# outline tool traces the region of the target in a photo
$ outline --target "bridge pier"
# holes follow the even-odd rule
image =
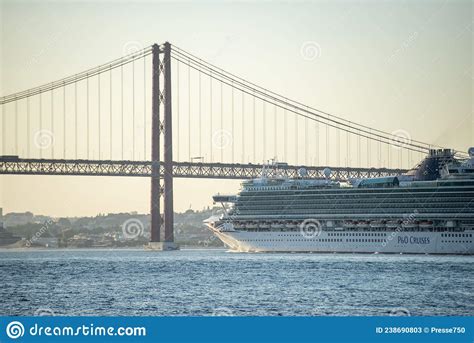
[[[162,48],[155,43],[152,48],[153,63],[152,90],[152,153],[151,202],[151,238],[147,248],[154,250],[175,250],[179,248],[174,242],[174,221],[173,198],[173,173],[172,150],[172,116],[171,83],[171,45],[167,41]],[[160,178],[160,138],[162,132],[164,139],[164,164],[163,185],[161,185]],[[164,202],[164,213],[162,217],[160,211],[161,196],[163,196]],[[164,117],[163,124],[160,120],[160,109],[162,103],[164,110]],[[160,87],[160,78],[163,74],[163,91]],[[162,231],[164,233],[163,240],[161,236]],[[164,56],[160,61],[160,54]]]

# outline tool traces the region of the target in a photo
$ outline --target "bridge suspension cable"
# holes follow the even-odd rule
[[[174,75],[176,96],[173,97],[175,124],[174,156],[180,161],[180,156],[192,160],[198,158],[207,162],[234,163],[236,158],[243,163],[259,163],[279,155],[288,163],[291,159],[294,165],[307,164],[340,166],[372,166],[372,161],[380,167],[396,162],[401,169],[406,155],[406,166],[411,167],[413,153],[426,154],[430,149],[442,147],[403,137],[354,122],[288,98],[217,67],[176,46],[171,47],[171,56],[176,65]],[[34,149],[32,133],[46,129],[54,132],[54,139],[59,141],[56,150],[62,151],[62,158],[89,159],[110,159],[117,155],[123,160],[141,158],[141,147],[143,147],[143,161],[147,154],[147,123],[148,105],[147,88],[153,82],[148,82],[147,56],[153,54],[150,46],[137,52],[62,79],[20,92],[0,97],[2,133],[2,153],[24,154],[22,135],[26,136],[26,158],[55,156],[54,144],[46,151],[41,147]],[[50,101],[43,95],[50,91]],[[143,73],[143,83],[140,83],[139,75]],[[21,128],[22,124],[26,126],[26,133]],[[15,116],[11,121],[7,113]],[[135,140],[143,139],[143,145]],[[34,156],[29,155],[32,146]],[[121,147],[121,155],[115,152]],[[81,97],[81,91],[85,91],[86,95]],[[143,66],[137,63],[142,58]],[[209,133],[209,141],[205,134]]]
[[[427,153],[429,149],[441,147],[411,139],[406,141],[401,140],[397,137],[390,133],[350,121],[321,110],[312,107],[306,106],[299,102],[285,98],[280,95],[265,88],[259,86],[200,59],[188,52],[173,45],[172,56],[177,60],[183,63],[185,58],[190,66],[202,73],[208,74],[212,71],[213,78],[249,94],[254,93],[256,98],[264,101],[269,102],[293,112],[297,109],[308,115],[298,114],[312,120],[307,115],[313,116],[316,121],[330,127],[347,132],[353,135],[362,137],[385,144],[389,144],[396,147],[423,153]]]
[[[62,79],[23,91],[0,97],[0,105],[19,100],[29,97],[55,89],[63,87],[95,76],[130,63],[134,61],[145,57],[151,54],[151,45],[135,53],[130,54],[110,62],[87,70]]]
[[[62,158],[88,159],[93,158],[112,159],[121,147],[120,158],[125,159],[124,149],[128,148],[126,154],[131,156],[127,159],[136,159],[138,150],[139,158],[146,160],[147,148],[147,123],[148,107],[146,91],[147,81],[147,57],[151,55],[151,46],[112,61],[65,78],[23,91],[0,97],[2,134],[2,155],[19,155],[23,157],[58,158],[57,153],[62,151]],[[144,68],[137,68],[136,64],[141,58]],[[142,133],[137,136],[136,132],[142,123],[143,127]],[[143,76],[143,90],[138,80]],[[143,113],[143,119],[138,118],[137,113]],[[143,139],[143,144],[137,144],[139,139]]]
[[[357,135],[359,129],[355,126],[336,121],[333,119],[326,120],[323,116],[310,112],[300,107],[273,97],[265,96],[263,93],[242,84],[241,87],[237,86],[233,87],[249,95],[253,96],[253,98],[272,104],[280,108],[285,109],[301,117],[318,122],[338,130],[344,131],[350,134]],[[426,143],[422,143],[426,145],[424,146],[407,142],[401,142],[394,138],[372,133],[372,135],[369,134],[369,131],[361,129],[359,136],[376,141],[381,143],[388,144],[398,147],[415,151],[422,153],[426,153],[432,146]],[[232,86],[231,80],[225,80],[228,78],[221,78],[214,69],[212,72],[200,69],[198,65],[193,65],[194,62],[188,62],[172,54],[172,57],[179,62],[185,64],[198,71],[213,78],[213,79],[229,86]],[[255,90],[255,94],[251,93]],[[299,112],[301,112],[307,113],[305,114]]]

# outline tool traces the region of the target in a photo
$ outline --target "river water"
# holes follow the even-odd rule
[[[224,250],[186,250],[167,252],[153,252],[137,249],[133,250],[0,250],[0,315],[183,315],[187,316],[222,315],[246,316],[263,315],[277,316],[326,315],[474,315],[474,256],[319,254],[257,254],[231,253]]]

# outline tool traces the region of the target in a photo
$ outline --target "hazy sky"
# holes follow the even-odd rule
[[[227,70],[298,101],[338,115],[347,119],[390,132],[403,131],[413,139],[463,150],[474,143],[473,85],[473,7],[471,1],[339,1],[263,2],[255,1],[222,3],[205,1],[185,2],[124,2],[102,1],[74,2],[1,1],[1,94],[5,95],[65,77],[122,56],[131,47],[141,47],[168,41]],[[5,212],[29,210],[39,214],[71,216],[123,211],[149,212],[149,179],[135,178],[73,177],[52,176],[0,176],[0,204]],[[238,191],[238,181],[175,179],[175,209],[181,211],[190,207],[198,209],[211,204],[211,194]],[[180,142],[179,152],[182,161],[197,153],[195,143],[189,152],[184,137]],[[318,47],[317,58],[304,58],[304,48],[308,43]],[[241,155],[241,145],[236,138],[234,142],[236,154]],[[12,120],[7,123],[7,140],[11,139]],[[186,114],[182,113],[182,130],[186,131]],[[325,149],[312,152],[309,162]],[[292,149],[286,159],[291,162],[295,157]],[[300,143],[311,147],[311,142]],[[333,145],[328,152],[333,156]],[[274,153],[279,155],[279,146]]]

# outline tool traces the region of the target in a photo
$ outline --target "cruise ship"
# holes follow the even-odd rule
[[[474,148],[469,148],[469,158],[458,158],[452,150],[446,149],[430,150],[429,154],[413,169],[403,175],[387,177],[350,180],[346,183],[332,181],[329,168],[324,171],[325,179],[308,179],[304,170],[300,170],[297,178],[284,177],[284,163],[274,163],[263,168],[261,177],[243,182],[240,192],[236,195],[214,195],[213,202],[222,204],[223,213],[207,219],[205,223],[213,232],[231,251],[244,252],[309,252],[425,254],[474,254]]]

